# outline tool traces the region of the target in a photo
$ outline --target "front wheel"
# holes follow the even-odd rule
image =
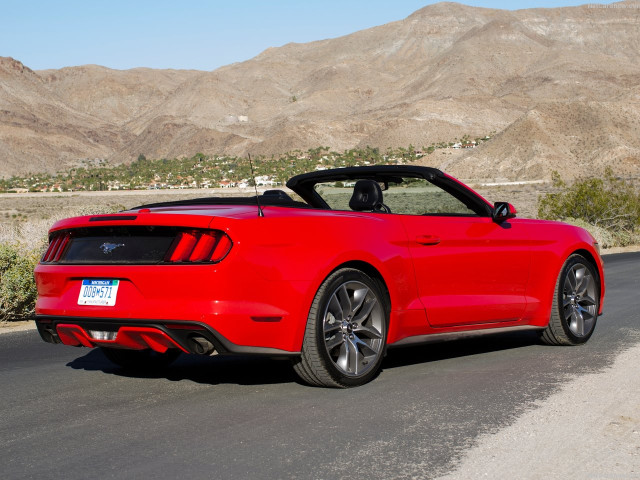
[[[179,349],[169,349],[164,353],[159,353],[150,349],[138,350],[121,349],[101,347],[102,353],[112,362],[126,370],[133,370],[146,371],[159,370],[170,365],[181,353]]]
[[[387,299],[380,282],[355,269],[345,268],[336,271],[326,279],[316,293],[308,316],[301,356],[294,361],[294,369],[301,379],[312,385],[344,388],[361,385],[371,380],[378,372],[383,359],[386,344],[389,309]]]
[[[595,269],[591,262],[579,254],[574,254],[568,258],[561,270],[556,283],[551,316],[548,326],[541,334],[541,340],[545,343],[551,345],[576,345],[585,343],[591,336],[595,328],[599,307],[599,300],[600,294],[598,277]]]

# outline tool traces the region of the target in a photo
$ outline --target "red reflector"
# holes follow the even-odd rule
[[[277,322],[281,321],[283,317],[279,316],[252,316],[250,317],[253,321],[258,322]]]

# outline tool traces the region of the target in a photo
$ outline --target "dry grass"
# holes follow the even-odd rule
[[[0,194],[0,243],[18,243],[30,249],[45,247],[47,240],[47,232],[54,223],[61,219],[76,216],[115,212],[144,204],[209,196],[226,196],[244,194],[240,191],[194,190],[172,190],[155,192],[143,191],[121,192],[93,192],[46,194]]]

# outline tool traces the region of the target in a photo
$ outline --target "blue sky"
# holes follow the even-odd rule
[[[250,59],[268,47],[280,46],[289,42],[305,42],[341,36],[363,29],[402,19],[419,9],[434,2],[427,0],[236,0],[227,1],[173,0],[82,0],[0,0],[3,24],[0,34],[0,56],[12,56],[34,70],[88,64],[97,64],[118,69],[140,67],[212,70],[220,66]],[[461,3],[480,7],[510,9],[569,6],[591,3],[587,0],[551,0],[533,1],[469,0]],[[607,0],[592,3],[613,3]]]

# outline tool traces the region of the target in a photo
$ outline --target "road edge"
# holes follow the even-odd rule
[[[26,331],[36,330],[37,328],[34,320],[28,320],[26,321],[10,322],[6,322],[0,323],[0,335],[4,334],[11,333]],[[17,325],[12,325],[15,323]]]

